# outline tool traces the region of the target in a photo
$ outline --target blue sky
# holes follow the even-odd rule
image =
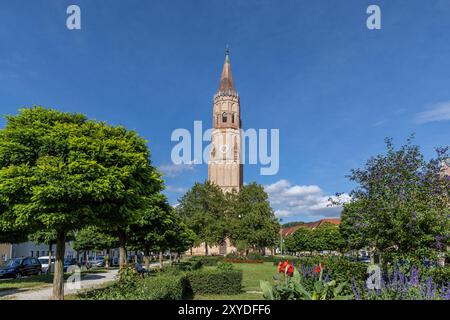
[[[0,114],[15,114],[20,107],[36,104],[86,114],[91,118],[125,126],[136,130],[149,141],[153,162],[166,173],[167,194],[172,204],[196,181],[207,179],[206,164],[175,169],[171,164],[170,153],[174,144],[169,138],[175,128],[193,129],[194,119],[211,125],[212,97],[217,88],[224,57],[225,44],[229,44],[236,87],[240,94],[242,118],[245,128],[280,128],[280,171],[274,176],[259,176],[259,166],[246,166],[244,182],[255,181],[266,186],[275,208],[284,221],[303,220],[308,221],[339,214],[339,210],[325,207],[325,199],[336,192],[349,192],[353,186],[345,176],[353,168],[362,166],[369,157],[384,150],[383,139],[388,136],[401,145],[412,132],[416,134],[416,141],[428,157],[433,156],[433,147],[448,145],[450,133],[450,7],[448,0],[375,1],[351,0],[344,1],[206,0],[125,1],[99,0],[33,0],[0,2]],[[382,30],[369,31],[366,27],[366,9],[371,4],[380,5],[382,12]],[[66,28],[66,9],[71,3],[81,6],[82,30],[70,31]]]

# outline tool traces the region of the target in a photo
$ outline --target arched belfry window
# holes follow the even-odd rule
[[[222,122],[225,123],[227,122],[227,114],[225,111],[222,115]]]

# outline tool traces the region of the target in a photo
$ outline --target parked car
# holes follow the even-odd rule
[[[369,256],[363,256],[361,257],[360,257],[356,260],[359,262],[367,263],[370,264],[371,262],[371,260]]]
[[[0,268],[0,278],[20,278],[24,276],[36,275],[40,275],[42,272],[42,266],[40,262],[37,258],[29,257],[24,258],[17,258],[8,260],[5,265]]]
[[[49,263],[49,256],[42,256],[38,258],[42,266],[42,272],[46,273],[48,271]],[[51,259],[52,269],[54,269],[55,257],[52,256]]]
[[[69,267],[74,266],[79,266],[77,262],[77,260],[72,258],[73,259],[65,259],[64,262],[64,266],[63,268],[64,272],[67,272],[69,268]]]
[[[105,265],[104,257],[102,256],[98,257],[96,257],[96,259],[89,260],[89,263],[90,267],[104,267]]]

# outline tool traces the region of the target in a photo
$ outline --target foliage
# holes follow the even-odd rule
[[[287,252],[294,252],[313,251],[313,245],[310,240],[312,237],[312,233],[313,231],[309,228],[305,227],[301,227],[289,236],[284,239],[284,244]]]
[[[365,168],[352,170],[350,180],[356,182],[358,186],[351,194],[352,201],[345,204],[342,214],[341,232],[349,248],[356,249],[366,246],[374,248],[384,254],[384,258],[393,258],[387,254],[393,251],[397,254],[410,253],[422,253],[424,248],[431,248],[435,251],[440,251],[449,245],[450,235],[450,208],[448,204],[450,200],[450,178],[443,174],[442,166],[444,159],[448,157],[448,148],[438,148],[436,158],[426,162],[418,146],[412,145],[412,140],[408,139],[407,144],[396,150],[391,140],[386,139],[387,153],[373,157],[367,161]]]
[[[337,256],[305,256],[303,257],[295,257],[289,258],[289,261],[296,266],[304,279],[313,279],[317,276],[314,270],[316,266],[321,265],[323,270],[324,279],[330,280],[334,280],[339,283],[346,282],[346,284],[343,289],[342,293],[346,295],[350,294],[352,292],[351,285],[352,278],[359,285],[363,285],[368,277],[367,270],[367,264],[360,262],[354,262],[345,257]],[[285,258],[276,258],[273,265],[277,265],[287,259]]]
[[[388,272],[382,278],[380,289],[368,289],[367,286],[361,286],[354,282],[352,285],[352,289],[354,293],[355,299],[360,300],[450,300],[450,283],[440,285],[433,280],[432,276],[421,276],[419,270],[413,267],[407,275],[395,267],[392,273]]]
[[[198,261],[200,262],[202,266],[217,266],[218,262],[223,260],[225,258],[221,256],[199,256],[197,257],[193,257],[188,261],[193,262]]]
[[[118,238],[114,237],[109,234],[105,233],[99,228],[95,226],[88,226],[79,230],[75,233],[75,237],[73,245],[73,248],[78,251],[85,251],[98,250],[98,251],[111,249],[118,246]]]
[[[207,181],[203,184],[197,183],[181,198],[177,211],[183,219],[188,228],[194,232],[195,236],[196,244],[205,243],[209,245],[217,245],[223,243],[227,233],[227,228],[224,217],[228,213],[223,211],[226,208],[224,194],[218,186]]]
[[[238,270],[203,269],[192,272],[186,274],[194,294],[227,294],[232,295],[241,293],[242,285],[242,271]]]
[[[175,252],[183,252],[193,245],[194,239],[192,231],[188,229],[181,219],[169,204],[166,197],[161,194],[156,194],[147,199],[147,204],[139,217],[127,227],[128,241],[129,247],[135,250],[142,250],[147,257],[151,251],[164,251],[169,249]]]
[[[327,280],[323,279],[323,269],[320,268],[320,270],[318,278],[313,279],[312,284],[306,277],[302,276],[298,270],[290,264],[288,269],[286,264],[279,272],[283,273],[283,277],[278,279],[274,285],[271,284],[267,281],[261,281],[260,284],[265,299],[274,300],[346,300],[351,299],[351,295],[341,295],[346,283],[344,282],[337,284],[336,280]]]
[[[138,136],[136,132],[94,121],[88,121],[84,115],[70,113],[39,107],[21,109],[17,116],[7,116],[6,127],[0,131],[0,229],[26,230],[31,233],[42,229],[57,232],[54,293],[55,298],[63,299],[63,280],[62,267],[67,233],[88,225],[107,225],[118,232],[126,226],[142,206],[144,197],[162,190],[162,182],[157,171],[152,167],[149,159],[150,153],[145,140]]]
[[[286,252],[300,252],[307,251],[311,252],[318,251],[341,251],[344,246],[344,241],[340,233],[338,226],[327,222],[314,229],[312,229],[305,227],[301,227],[285,239]]]
[[[240,249],[248,251],[249,248],[258,249],[274,246],[278,238],[279,224],[270,205],[267,194],[262,186],[252,183],[241,188],[239,192],[234,191],[224,194],[219,187],[209,182],[197,183],[183,196],[177,209],[187,225],[195,234],[195,244],[206,243],[210,245],[221,245],[228,236],[234,245]]]
[[[220,270],[233,270],[234,268],[232,263],[228,262],[225,260],[223,261],[219,261],[217,265],[217,269]]]
[[[273,247],[277,242],[280,226],[268,199],[268,195],[262,186],[255,183],[251,183],[242,187],[238,193],[227,193],[227,201],[232,211],[230,223],[231,225],[229,232],[232,242],[241,248],[263,249],[267,247]]]
[[[139,278],[133,281],[124,281],[116,283],[104,289],[102,289],[91,291],[82,296],[83,298],[93,300],[180,300],[186,297],[189,293],[189,286],[186,277],[181,274],[175,275],[163,274],[159,274],[154,276],[150,276],[143,278]]]

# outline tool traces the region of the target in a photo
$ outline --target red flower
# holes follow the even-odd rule
[[[279,262],[278,267],[278,272],[281,273],[285,272],[285,270],[289,263],[287,259],[284,263]]]
[[[315,273],[320,273],[322,269],[320,265],[316,266],[315,265],[314,272]]]
[[[292,276],[294,272],[294,267],[292,263],[291,266],[290,264],[286,272],[288,276]]]

